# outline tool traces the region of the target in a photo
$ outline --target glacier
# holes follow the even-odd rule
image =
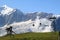
[[[9,25],[6,24],[5,26],[0,28],[0,36],[3,36],[7,34],[5,29],[9,27],[10,26],[14,27],[13,28],[13,31],[18,34],[22,33],[31,32],[44,32],[42,33],[47,32],[52,32],[53,30],[51,26],[51,22],[53,21],[49,21],[49,20],[45,18],[39,19],[38,15],[36,19],[34,20],[36,21],[32,21],[31,19],[27,21],[21,22],[16,22],[18,23],[15,22]],[[41,22],[41,26],[40,24]],[[34,27],[33,25],[34,23]]]

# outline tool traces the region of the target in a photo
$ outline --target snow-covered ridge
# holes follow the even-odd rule
[[[15,10],[14,9],[7,6],[8,5],[4,5],[1,7],[5,8],[1,11],[1,14],[5,15],[6,13],[7,15],[11,14],[11,12],[17,11]]]
[[[53,15],[54,18],[54,16],[58,18],[59,16],[60,18],[60,15]]]

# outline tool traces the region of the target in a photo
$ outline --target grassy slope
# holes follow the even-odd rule
[[[14,35],[14,37],[10,37],[9,35],[2,37],[0,37],[0,40],[57,40],[58,34],[57,32],[52,32],[50,33],[31,33],[19,34]]]

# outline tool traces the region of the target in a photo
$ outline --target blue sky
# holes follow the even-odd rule
[[[45,12],[49,13],[60,14],[60,0],[0,0],[0,6],[2,6],[6,4],[6,5],[11,7],[14,8],[20,9],[22,11],[26,13],[27,12]]]

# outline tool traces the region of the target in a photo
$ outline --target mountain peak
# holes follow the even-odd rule
[[[9,15],[14,9],[7,6],[8,5],[3,5],[2,8],[4,9],[1,10],[1,14],[6,15],[4,14],[8,14]]]
[[[7,5],[3,5],[2,7],[7,7]]]
[[[11,8],[6,5],[1,6],[5,8]]]

